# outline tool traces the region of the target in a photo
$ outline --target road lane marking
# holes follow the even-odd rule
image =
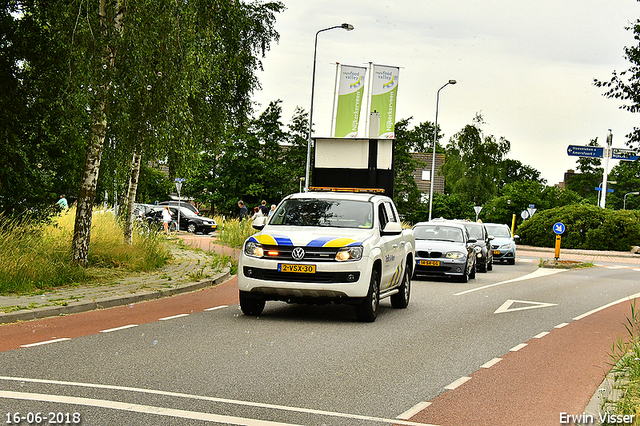
[[[0,380],[69,386],[99,389],[124,391],[189,399],[253,407],[295,412],[307,414],[319,415],[377,422],[410,426],[437,426],[431,424],[419,423],[395,419],[390,419],[354,414],[343,413],[312,409],[286,406],[213,397],[158,390],[138,388],[114,385],[106,385],[89,383],[27,378],[21,377],[0,376]]]
[[[94,407],[147,414],[151,414],[179,418],[198,420],[210,422],[229,424],[244,426],[302,426],[285,423],[251,419],[222,415],[161,407],[88,398],[31,393],[4,391],[0,391],[0,398],[17,399],[22,400],[61,403]]]
[[[522,343],[514,347],[509,350],[511,352],[515,352],[520,350],[527,346],[527,344],[526,343]]]
[[[553,328],[559,329],[564,327],[570,324],[568,323],[562,323],[557,325]]]
[[[26,348],[38,346],[47,344],[54,343],[62,341],[70,340],[70,338],[59,338],[57,339],[56,339],[45,341],[29,344],[21,345],[21,347]]]
[[[465,294],[485,289],[500,285],[524,280],[537,278],[552,275],[558,273],[565,272],[568,270],[562,269],[550,269],[540,268],[532,273],[513,279],[492,284],[464,291],[459,293],[455,293],[454,296],[464,295]]]
[[[494,314],[510,312],[532,309],[546,307],[557,306],[557,304],[550,303],[536,302],[530,301],[512,300],[510,299],[503,303],[494,313]],[[510,308],[514,303],[525,304],[529,304],[530,306],[519,307],[515,308]]]
[[[614,305],[627,301],[630,301],[639,297],[640,297],[640,293],[636,293],[636,294],[622,298],[618,300],[605,305],[595,309],[587,312],[577,317],[573,318],[574,320],[578,320],[586,317],[601,310],[603,310]]]
[[[159,319],[159,321],[164,321],[179,318],[184,317],[190,315],[188,314],[180,314],[176,315],[162,318]]]
[[[551,333],[548,332],[546,331],[544,332],[542,332],[535,336],[533,337],[539,339]]]
[[[490,368],[499,362],[502,361],[502,358],[494,358],[481,366],[481,368],[485,368],[486,369]]]
[[[101,333],[107,333],[122,330],[130,328],[136,327],[139,325],[135,324],[128,324],[130,325],[126,325],[119,327],[114,328],[98,331]]]
[[[397,419],[406,420],[410,419],[412,417],[418,413],[432,404],[431,402],[420,402],[413,407],[401,414],[396,417]]]
[[[445,387],[445,389],[450,390],[456,389],[458,387],[470,380],[471,380],[471,377],[462,377],[458,379]]]
[[[212,311],[228,307],[228,305],[220,305],[222,306],[218,306],[210,308],[204,309],[204,311]]]

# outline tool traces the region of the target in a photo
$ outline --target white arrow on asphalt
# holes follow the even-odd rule
[[[494,313],[495,314],[501,313],[518,311],[539,308],[555,306],[558,304],[529,301],[513,300],[508,300],[502,304]],[[523,306],[512,308],[515,303],[520,304],[525,304],[529,306]]]

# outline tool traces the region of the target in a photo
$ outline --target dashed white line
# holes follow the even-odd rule
[[[164,321],[178,318],[187,316],[190,314],[180,314],[176,315],[162,318],[159,319],[159,321]]]
[[[450,390],[456,389],[458,387],[470,380],[471,380],[471,377],[462,377],[458,379],[445,387],[445,389]]]
[[[481,368],[485,368],[486,369],[490,368],[499,362],[502,361],[502,358],[494,358],[481,366]]]
[[[119,327],[114,328],[98,331],[101,333],[107,333],[122,330],[130,328],[136,327],[139,325],[135,324],[128,324],[130,325],[126,325]]]
[[[570,324],[568,323],[562,323],[557,325],[553,328],[559,329],[564,327]]]
[[[397,416],[397,419],[406,420],[410,419],[412,417],[433,403],[429,402],[420,402],[413,407],[401,414]]]
[[[222,306],[218,306],[210,308],[204,309],[204,311],[212,311],[228,307],[228,305],[220,305]]]
[[[527,346],[527,344],[526,343],[522,343],[510,349],[510,352],[514,352],[518,351],[523,348]]]
[[[533,337],[539,339],[551,333],[548,332],[546,331],[544,332],[542,332],[535,336]]]
[[[47,344],[54,343],[62,341],[70,340],[70,338],[59,338],[57,339],[56,339],[45,341],[29,344],[21,345],[21,347],[26,348],[38,346]]]

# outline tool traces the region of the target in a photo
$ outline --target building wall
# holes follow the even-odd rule
[[[413,175],[418,188],[422,193],[429,194],[431,182],[430,180],[423,180],[423,171],[431,172],[432,162],[432,153],[412,153],[412,156],[416,159],[426,164],[425,165],[415,170]],[[442,176],[437,172],[435,173],[434,188],[434,193],[444,193],[444,189],[445,181],[443,176]],[[445,161],[445,154],[436,153],[435,170],[438,171]],[[433,176],[433,173],[429,173],[430,176]]]

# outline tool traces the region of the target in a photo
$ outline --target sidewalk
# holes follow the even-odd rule
[[[572,260],[594,262],[602,262],[623,263],[640,264],[640,254],[634,254],[630,252],[610,251],[604,251],[577,249],[571,249],[561,248],[560,253],[560,259],[565,260]],[[516,259],[520,256],[547,258],[554,258],[556,249],[552,248],[538,247],[522,245],[517,245],[516,252]]]
[[[202,239],[179,235],[186,245],[201,248],[205,251],[191,250],[172,244],[170,249],[174,259],[158,271],[128,277],[109,284],[76,286],[51,290],[38,294],[18,296],[14,295],[0,296],[0,324],[16,322],[101,309],[155,299],[193,291],[216,285],[228,279],[230,275],[228,267],[220,270],[212,264],[210,255],[207,251],[221,253],[237,257],[233,249],[215,244],[211,238]]]

